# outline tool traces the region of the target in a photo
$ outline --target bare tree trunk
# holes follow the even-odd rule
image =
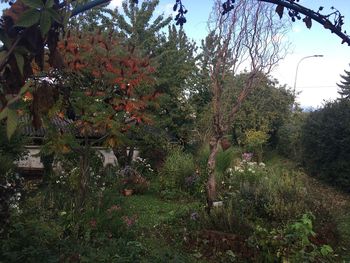
[[[216,176],[215,172],[216,162],[216,157],[219,149],[219,145],[220,139],[219,139],[214,136],[211,139],[209,144],[210,148],[210,153],[207,164],[208,176],[208,180],[206,185],[207,205],[207,211],[209,215],[211,210],[213,203],[217,196],[216,185]]]

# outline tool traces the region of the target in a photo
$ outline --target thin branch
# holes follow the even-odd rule
[[[16,47],[21,39],[22,39],[22,35],[19,35],[14,42],[8,51],[3,59],[0,64],[0,73],[3,70],[7,63],[8,59],[13,52]]]
[[[323,15],[305,7],[294,2],[293,3],[289,1],[281,0],[259,0],[257,1],[270,3],[282,6],[295,11],[304,15],[310,18],[324,26],[326,28],[330,30],[342,39],[343,43],[347,43],[350,47],[350,36],[341,31],[341,28],[337,27],[327,18],[328,16]]]

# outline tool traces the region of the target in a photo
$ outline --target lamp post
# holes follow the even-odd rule
[[[297,78],[299,66],[302,61],[309,58],[318,57],[323,57],[323,55],[313,55],[309,56],[306,56],[300,59],[297,65],[295,75],[294,85],[294,89],[293,94],[295,98],[296,87],[297,79]]]

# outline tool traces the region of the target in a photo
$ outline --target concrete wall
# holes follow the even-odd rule
[[[22,169],[26,169],[30,170],[31,169],[35,170],[39,169],[43,169],[43,165],[40,160],[39,154],[40,150],[40,146],[27,146],[25,147],[28,152],[28,154],[20,160],[17,163],[18,168]],[[104,167],[110,164],[112,165],[116,165],[117,163],[117,159],[112,150],[100,147],[97,147],[96,150],[100,152],[101,156],[103,159],[103,165]],[[135,161],[135,158],[139,155],[138,151],[135,151],[134,154],[133,158]]]

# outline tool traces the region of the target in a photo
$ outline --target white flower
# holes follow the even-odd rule
[[[259,166],[264,167],[266,166],[265,163],[261,162],[260,161]]]

